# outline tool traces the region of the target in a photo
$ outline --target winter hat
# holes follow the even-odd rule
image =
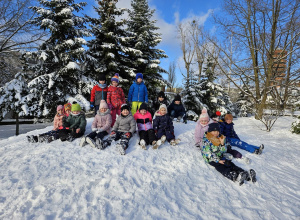
[[[97,80],[100,81],[105,81],[106,83],[106,78],[104,74],[99,74]]]
[[[137,73],[136,76],[136,80],[139,78],[143,79],[143,74],[141,73]]]
[[[81,106],[77,103],[76,102],[72,104],[71,109],[72,113],[74,111],[81,111]]]
[[[115,82],[119,83],[119,75],[120,74],[116,73],[115,74],[111,79],[111,81],[115,81]]]
[[[158,97],[163,97],[165,100],[165,95],[163,91],[161,91],[158,93]]]
[[[224,118],[226,120],[233,120],[233,118],[232,114],[226,114]]]
[[[215,131],[219,131],[220,133],[220,127],[219,123],[211,123],[210,125],[209,123],[208,132]]]
[[[64,107],[65,111],[68,111],[69,110],[70,112],[71,108],[71,104],[69,103],[65,104]]]
[[[212,114],[211,118],[215,120],[219,120],[220,115],[221,117],[221,112],[219,111],[217,111],[213,114]]]
[[[174,99],[174,101],[180,101],[181,103],[181,96],[178,94],[177,94]]]
[[[161,104],[159,108],[159,110],[160,112],[161,108],[165,108],[166,109],[166,113],[167,111],[168,113],[167,108],[165,104]]]
[[[108,106],[105,100],[101,100],[100,103],[99,109],[103,108],[108,109]]]
[[[57,113],[59,110],[63,110],[64,109],[63,105],[58,105],[57,108]]]
[[[207,109],[204,107],[202,110],[201,114],[200,115],[199,119],[205,119],[209,120],[209,116],[207,112]]]
[[[139,108],[139,111],[143,109],[147,111],[147,107],[148,108],[146,103],[142,103]]]
[[[122,104],[121,109],[121,113],[124,109],[128,109],[126,110],[130,111],[130,109],[128,105],[126,104]]]

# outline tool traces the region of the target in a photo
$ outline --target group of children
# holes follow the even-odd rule
[[[231,146],[235,146],[252,153],[260,155],[264,149],[264,145],[262,143],[259,147],[257,146],[251,145],[241,140],[237,135],[234,129],[233,124],[233,118],[232,114],[226,114],[223,120],[220,119],[221,113],[217,111],[210,120],[208,113],[205,107],[201,113],[195,129],[195,139],[196,147],[200,148],[204,159],[207,163],[215,168],[219,172],[224,176],[235,182],[237,182],[241,185],[246,181],[256,182],[256,173],[252,168],[248,172],[237,166],[232,162],[232,159],[235,158],[242,160],[248,164],[250,163],[250,159],[243,156],[239,151],[231,149]]]

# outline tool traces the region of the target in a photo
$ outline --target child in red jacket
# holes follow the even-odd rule
[[[97,79],[97,83],[93,88],[91,92],[91,96],[90,103],[91,108],[94,108],[95,114],[96,115],[99,109],[100,101],[103,100],[107,101],[107,94],[108,90],[106,82],[106,78],[104,74],[99,74]]]
[[[122,88],[118,86],[119,82],[119,75],[117,72],[113,78],[112,76],[111,83],[111,84],[108,89],[107,100],[108,105],[111,111],[112,121],[111,127],[113,127],[116,120],[116,116],[117,114],[120,115],[121,113],[121,106],[126,103],[125,100],[125,96]]]

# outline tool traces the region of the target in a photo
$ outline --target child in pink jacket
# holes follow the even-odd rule
[[[102,144],[104,142],[102,142],[104,137],[109,134],[112,121],[111,113],[105,100],[101,100],[100,103],[99,108],[92,124],[92,132],[86,136],[82,138],[80,142],[80,146],[82,147],[86,144],[90,144],[92,147],[97,148],[103,150],[104,148]]]
[[[195,146],[201,148],[202,146],[202,142],[205,132],[209,131],[208,130],[209,124],[213,122],[212,121],[211,122],[208,114],[207,111],[206,107],[205,109],[204,107],[197,122],[195,130]]]
[[[148,111],[147,110],[147,105],[146,103],[142,103],[139,108],[139,109],[134,115],[134,119],[136,120],[138,128],[140,139],[139,146],[140,144],[141,148],[146,150],[147,149],[146,147],[147,145],[151,144],[153,145],[153,149],[157,149],[161,144],[161,141],[156,141],[156,137],[155,132],[152,125],[152,117],[150,112]]]

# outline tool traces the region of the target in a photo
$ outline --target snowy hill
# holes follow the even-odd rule
[[[55,141],[49,144],[28,144],[26,140],[26,134],[0,141],[0,219],[7,219],[300,219],[300,155],[299,150],[300,136],[288,132],[293,120],[289,117],[284,117],[279,119],[273,130],[269,133],[261,131],[254,119],[250,118],[240,118],[234,121],[236,131],[243,140],[253,144],[265,143],[265,149],[262,155],[254,155],[244,151],[238,150],[253,161],[248,165],[233,161],[247,170],[251,168],[256,169],[258,182],[254,184],[248,182],[241,186],[228,180],[204,163],[200,153],[194,146],[193,138],[194,134],[195,122],[189,122],[185,124],[175,122],[175,135],[182,140],[179,146],[173,147],[166,143],[157,150],[150,149],[146,151],[139,148],[137,134],[131,139],[129,148],[125,156],[119,155],[115,148],[115,144],[102,151],[88,147],[79,148],[79,139],[71,143],[67,142]],[[52,129],[50,128],[32,131],[27,134],[39,134]],[[87,133],[89,133],[92,119],[89,119]]]

